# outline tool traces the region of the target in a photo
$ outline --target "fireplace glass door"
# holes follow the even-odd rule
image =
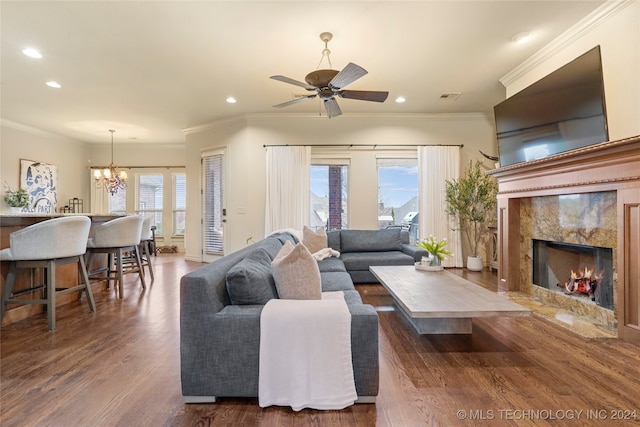
[[[533,240],[533,283],[544,288],[582,299],[586,302],[594,303],[606,309],[613,309],[613,252],[611,248],[606,248],[540,240]]]

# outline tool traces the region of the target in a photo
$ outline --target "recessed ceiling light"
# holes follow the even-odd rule
[[[50,81],[46,82],[46,85],[53,88],[61,88],[61,85],[58,83],[54,81]]]
[[[42,54],[38,51],[36,49],[30,48],[26,48],[22,50],[22,53],[29,57],[38,59],[42,58]]]
[[[532,38],[533,34],[530,32],[520,32],[511,37],[511,41],[519,44],[524,43],[528,41]]]
[[[233,104],[237,102],[237,100],[233,97],[228,97],[226,100],[227,103]]]
[[[400,96],[395,99],[396,104],[397,103],[403,103],[407,100],[405,99],[407,98]]]

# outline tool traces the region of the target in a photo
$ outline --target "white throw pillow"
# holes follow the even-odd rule
[[[287,241],[272,262],[272,270],[276,288],[280,299],[291,299],[308,300],[321,299],[322,292],[320,271],[317,262],[313,257],[311,253],[304,245],[299,243],[294,247],[289,240]]]
[[[303,228],[303,238],[302,242],[312,254],[317,252],[328,247],[327,236],[325,232],[324,228],[320,228],[319,230],[315,232],[305,225]]]

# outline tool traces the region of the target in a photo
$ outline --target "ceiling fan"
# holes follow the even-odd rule
[[[306,83],[302,82],[280,75],[271,76],[272,79],[305,88],[316,93],[272,106],[279,108],[291,105],[318,97],[323,101],[328,118],[339,116],[342,112],[335,97],[376,102],[384,102],[388,96],[388,92],[378,91],[344,90],[344,87],[367,74],[366,70],[353,63],[349,63],[340,71],[330,69],[317,69],[308,74],[305,78]],[[319,68],[322,60],[326,57],[330,67],[332,66],[329,56],[331,52],[327,46],[333,35],[328,32],[322,32],[319,37],[325,42],[325,48],[322,53],[322,57],[318,66]]]

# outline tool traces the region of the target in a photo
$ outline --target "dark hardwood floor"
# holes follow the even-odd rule
[[[57,331],[48,333],[45,314],[4,326],[0,332],[0,426],[419,426],[620,426],[640,424],[640,348],[614,339],[585,339],[538,316],[474,320],[473,335],[418,336],[393,311],[391,298],[380,285],[357,285],[364,301],[378,307],[380,318],[380,392],[376,404],[355,405],[341,411],[293,410],[281,407],[259,408],[256,399],[220,399],[216,404],[184,405],[180,391],[179,336],[179,278],[201,264],[186,262],[178,255],[162,255],[155,258],[156,280],[144,293],[132,275],[127,275],[124,300],[117,300],[113,291],[94,286],[97,314],[89,314],[86,301],[71,303],[57,309]],[[495,291],[495,275],[487,272],[473,274],[457,269],[456,273]]]

